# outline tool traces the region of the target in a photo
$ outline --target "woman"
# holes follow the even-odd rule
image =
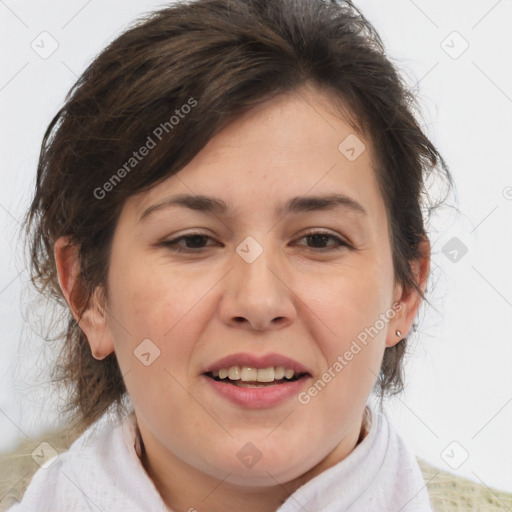
[[[382,397],[402,390],[402,356],[428,281],[430,248],[422,214],[425,177],[437,171],[450,182],[449,170],[412,115],[414,100],[389,60],[373,27],[350,3],[315,0],[198,0],[159,10],[117,38],[89,66],[48,128],[42,147],[35,195],[27,220],[33,260],[33,280],[42,292],[67,303],[69,319],[59,376],[71,391],[72,429],[82,434],[67,453],[49,461],[34,477],[20,505],[11,510],[138,510],[211,511],[223,509],[260,511],[329,510],[431,510],[423,478],[413,454],[384,415],[368,402],[373,390]]]

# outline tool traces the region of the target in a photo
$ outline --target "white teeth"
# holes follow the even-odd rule
[[[245,367],[241,367],[241,380],[245,382],[250,381],[257,381],[258,371],[256,368]]]
[[[231,380],[241,380],[240,369],[238,366],[236,366],[234,367],[229,368],[228,374],[228,378]]]
[[[283,379],[283,378],[285,375],[285,368],[283,367],[276,367],[274,370],[274,378],[277,380]]]
[[[258,369],[257,376],[257,381],[260,382],[270,382],[274,381],[274,368],[272,367],[268,367],[270,368]]]
[[[283,378],[292,379],[295,374],[294,370],[283,367],[276,367],[258,368],[242,366],[232,366],[234,367],[224,368],[212,372],[213,376],[222,379],[227,379],[235,381],[250,382],[260,382],[265,383],[272,382],[276,380],[282,380]]]

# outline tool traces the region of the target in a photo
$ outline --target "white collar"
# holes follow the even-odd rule
[[[371,426],[366,436],[354,449],[350,454],[338,463],[315,477],[294,492],[276,512],[295,512],[309,510],[328,512],[367,512],[371,511],[386,512],[432,512],[425,482],[415,457],[410,449],[391,424],[385,414],[378,411],[374,405],[367,403],[371,416]]]
[[[148,510],[156,512],[169,512],[137,454],[136,435],[138,429],[134,413],[115,425],[107,418],[103,418],[84,432],[67,451],[59,455],[50,467],[39,469],[32,479],[20,504],[13,507],[9,512],[30,512],[34,510],[71,510],[78,512],[98,510],[142,512]],[[366,436],[346,458],[315,477],[296,490],[275,512],[431,512],[426,488],[421,471],[411,451],[388,421],[386,416],[370,406],[371,416],[371,426]]]

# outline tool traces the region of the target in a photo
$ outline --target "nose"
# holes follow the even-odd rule
[[[291,278],[284,265],[281,258],[273,252],[264,248],[262,253],[253,261],[249,263],[236,252],[233,256],[232,263],[233,267],[224,280],[224,289],[220,307],[220,314],[224,322],[232,327],[242,328],[250,330],[261,331],[280,329],[289,325],[296,319],[296,297],[292,290]]]

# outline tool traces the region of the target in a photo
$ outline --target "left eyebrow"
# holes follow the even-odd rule
[[[313,196],[299,196],[291,198],[276,208],[276,215],[280,217],[290,214],[317,211],[322,211],[331,210],[340,207],[357,213],[365,216],[367,213],[364,207],[354,199],[344,194],[329,194],[331,195]],[[156,211],[175,206],[181,207],[210,214],[225,215],[229,212],[233,212],[234,209],[232,205],[219,198],[202,195],[197,195],[180,194],[171,197],[159,203],[148,207],[142,214],[139,220],[140,222]]]
[[[340,207],[350,210],[363,215],[367,214],[365,208],[358,202],[354,199],[344,194],[332,194],[320,196],[299,196],[291,198],[283,205],[277,207],[277,214],[283,216],[292,213],[300,213],[312,211],[320,211],[331,210]]]

